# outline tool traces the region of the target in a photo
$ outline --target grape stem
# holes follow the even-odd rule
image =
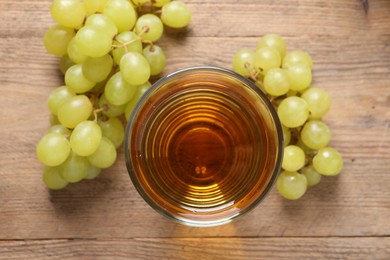
[[[92,120],[96,123],[97,123],[98,115],[96,115],[104,110],[103,108],[97,108],[99,109],[95,109],[93,110],[94,120]]]

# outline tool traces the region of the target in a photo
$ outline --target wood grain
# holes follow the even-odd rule
[[[50,0],[20,1],[0,0],[0,116],[1,120],[0,133],[0,259],[64,259],[110,259],[114,258],[151,259],[197,258],[204,259],[244,259],[275,258],[318,259],[386,259],[390,258],[390,170],[390,0],[371,0],[367,14],[361,0],[283,0],[279,1],[235,0],[186,0],[194,13],[189,31],[183,35],[166,35],[160,42],[169,60],[164,74],[186,67],[198,65],[212,65],[230,68],[233,53],[243,47],[255,48],[258,38],[270,31],[285,36],[289,50],[302,49],[310,52],[314,61],[314,85],[325,88],[332,96],[332,107],[325,119],[332,131],[331,145],[340,150],[345,160],[344,170],[339,177],[324,178],[318,186],[309,189],[306,195],[298,201],[285,201],[273,190],[263,203],[243,218],[227,225],[211,228],[193,228],[170,222],[153,211],[136,192],[128,177],[122,151],[116,164],[96,180],[79,183],[59,192],[50,192],[42,185],[41,176],[42,165],[35,158],[35,145],[49,126],[46,99],[51,90],[64,83],[58,68],[58,59],[46,53],[42,44],[42,37],[46,29],[54,23],[49,14]]]

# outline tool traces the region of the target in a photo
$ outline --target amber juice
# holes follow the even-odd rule
[[[228,70],[211,67],[185,69],[167,76],[154,84],[141,100],[133,112],[127,127],[125,155],[130,177],[141,196],[156,210],[169,218],[188,225],[205,226],[223,224],[252,209],[264,196],[269,190],[280,169],[283,143],[281,127],[274,110],[268,100],[253,83]]]

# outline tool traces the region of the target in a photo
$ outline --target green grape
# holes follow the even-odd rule
[[[290,88],[293,90],[298,91],[302,91],[306,89],[310,86],[312,79],[312,73],[311,68],[310,68],[305,65],[297,64],[298,65],[290,66],[287,70],[290,82]]]
[[[283,69],[277,68],[273,68],[268,71],[265,75],[263,82],[265,91],[269,94],[276,97],[276,96],[280,96],[285,94],[289,91],[290,87],[290,83],[287,71]]]
[[[60,124],[55,124],[57,125],[53,125],[48,129],[47,133],[55,133],[63,135],[66,137],[70,136],[71,132],[71,130],[70,130],[64,126]]]
[[[279,176],[276,183],[277,189],[280,195],[287,199],[294,200],[298,199],[304,195],[307,189],[307,181],[305,176],[297,172],[293,172],[283,171]]]
[[[151,70],[148,62],[145,57],[141,54],[136,52],[127,52],[122,58],[120,62],[120,71],[122,76],[125,81],[132,85],[141,85],[147,82],[151,74]]]
[[[67,159],[61,166],[60,172],[60,176],[66,181],[71,183],[75,183],[80,181],[86,177],[88,173],[88,169],[89,163],[86,157],[83,157],[78,155],[72,151]]]
[[[135,25],[135,32],[139,35],[140,35],[143,40],[145,40],[153,42],[157,41],[162,36],[163,32],[163,24],[158,16],[157,16],[153,14],[145,14],[141,16],[140,16],[137,21]]]
[[[88,166],[87,171],[87,175],[83,178],[86,179],[90,180],[95,178],[100,174],[102,169],[94,166],[89,163]]]
[[[166,57],[161,47],[160,47],[156,45],[149,45],[144,48],[143,53],[149,64],[150,65],[151,75],[157,75],[161,73],[165,67],[166,63]]]
[[[119,105],[119,106],[111,104],[107,99],[104,94],[99,98],[99,102],[98,103],[99,107],[103,109],[103,114],[109,117],[115,117],[119,116],[123,114],[125,109],[125,104],[123,105]]]
[[[72,92],[77,93],[84,93],[90,91],[95,85],[95,83],[89,80],[84,76],[82,66],[81,64],[78,64],[74,65],[68,69],[65,75],[65,82],[67,86]]]
[[[106,79],[109,75],[112,69],[113,64],[113,60],[111,56],[107,54],[103,56],[95,58],[87,58],[82,64],[82,72],[85,78],[92,82],[100,82]]]
[[[291,132],[289,128],[283,125],[282,124],[283,136],[284,142],[284,146],[290,145],[289,144],[291,140]]]
[[[280,35],[274,34],[267,34],[262,37],[261,38],[257,44],[256,50],[257,49],[261,49],[259,48],[268,47],[277,50],[280,55],[281,59],[282,58],[285,56],[286,50],[286,44],[284,40]]]
[[[85,26],[95,26],[93,27],[99,28],[107,34],[111,36],[111,38],[115,36],[118,32],[116,26],[112,20],[105,15],[103,14],[94,14],[90,16],[86,19]]]
[[[73,152],[80,156],[88,156],[94,153],[98,148],[100,144],[102,137],[102,132],[100,126],[96,122],[92,121],[83,121],[76,126],[73,131],[70,137],[70,145]]]
[[[260,73],[264,75],[271,69],[275,68],[279,68],[281,64],[281,57],[278,51],[269,47],[263,47],[258,49],[257,49],[255,53],[254,66],[258,69],[260,69]]]
[[[83,121],[87,120],[91,114],[93,109],[91,101],[84,95],[79,95],[72,97],[68,100],[59,108],[58,113],[58,121],[63,125],[68,128],[74,128],[78,124]]]
[[[81,51],[76,43],[76,38],[74,38],[69,42],[67,50],[67,54],[72,62],[78,64],[82,63],[87,57],[87,55],[86,55]]]
[[[313,65],[312,59],[311,58],[309,54],[303,51],[297,50],[295,51],[287,52],[283,60],[282,65],[283,68],[287,68],[300,64],[305,65],[311,69]]]
[[[331,137],[331,133],[330,130],[326,124],[321,121],[317,120],[311,120],[307,122],[306,123],[302,129],[300,134],[302,142],[308,147],[311,149],[316,150],[327,146],[330,141]]]
[[[84,4],[87,14],[90,15],[97,13],[102,13],[105,5],[108,0],[84,0]]]
[[[307,102],[309,111],[309,119],[320,119],[329,111],[331,104],[330,98],[328,93],[324,90],[320,88],[318,88],[312,87],[305,91],[301,96],[301,98],[305,100]]]
[[[301,174],[302,174],[306,177],[307,181],[307,185],[310,186],[314,186],[318,184],[321,180],[321,174],[319,174],[311,165],[306,167],[305,167],[300,170]]]
[[[301,126],[305,123],[308,118],[309,114],[307,102],[300,97],[292,96],[283,100],[279,105],[277,112],[280,120],[282,124],[289,128],[293,128]]]
[[[59,124],[61,124],[59,121],[57,116],[52,114],[50,114],[49,119],[50,124],[51,126]]]
[[[324,147],[319,150],[317,154],[313,157],[313,166],[315,170],[319,173],[323,175],[329,176],[333,176],[338,175],[341,171],[343,167],[343,160],[341,154],[335,149],[331,147]]]
[[[297,171],[303,167],[305,163],[305,154],[303,150],[299,147],[295,145],[289,145],[284,148],[284,155],[282,163],[282,167],[284,170],[292,172]]]
[[[126,45],[122,47],[116,47],[112,52],[115,63],[119,65],[120,61],[124,54],[128,52],[135,52],[142,53],[142,42],[140,37],[138,37],[136,33],[131,31],[127,31],[119,34],[115,37],[115,41],[112,43],[117,46]]]
[[[126,104],[125,111],[125,116],[127,120],[129,120],[131,113],[139,100],[143,95],[150,87],[150,85],[146,84],[141,85],[143,86],[138,86],[137,90],[134,97]]]
[[[174,1],[167,3],[162,7],[161,12],[161,19],[164,24],[170,27],[175,28],[181,28],[185,27],[189,24],[191,17],[191,11],[188,6],[184,3],[180,1]]]
[[[60,174],[60,168],[59,166],[55,167],[52,167],[46,166],[43,171],[43,177],[42,175],[43,181],[48,188],[54,190],[59,190],[65,188],[68,184],[68,182],[63,179]]]
[[[50,10],[52,18],[60,24],[67,27],[76,28],[80,28],[83,22],[86,15],[86,11],[82,2],[78,0],[53,0]]]
[[[131,3],[125,0],[108,0],[105,6],[104,7],[103,14],[105,15],[113,21],[116,26],[118,30],[118,32],[122,32],[131,30],[134,26],[136,22],[137,16],[137,14],[134,8]]]
[[[113,144],[117,149],[122,143],[124,138],[124,127],[122,123],[118,118],[112,117],[113,118],[104,119],[106,120],[100,119],[98,122],[99,126],[101,127],[103,136],[107,137]]]
[[[100,57],[106,55],[111,50],[112,44],[112,36],[103,29],[99,27],[93,26],[83,26],[76,34],[75,39],[75,43],[81,52],[87,56],[92,57]]]
[[[57,166],[61,164],[66,160],[69,155],[70,151],[70,146],[69,142],[65,136],[61,134],[55,133],[48,133],[42,137],[38,143],[36,149],[36,153],[38,158],[41,162],[47,166]]]
[[[103,136],[101,139],[99,146],[95,152],[89,156],[88,155],[88,160],[90,164],[96,167],[101,168],[107,168],[113,165],[117,157],[116,147],[114,145],[109,139]]]
[[[104,94],[108,102],[114,105],[119,106],[126,104],[135,94],[136,90],[136,87],[127,83],[123,78],[121,72],[118,72],[112,76],[108,81],[104,90]]]
[[[235,53],[235,54],[233,58],[233,70],[237,73],[245,77],[249,77],[254,71],[255,56],[255,52],[247,48],[244,48]]]
[[[74,62],[70,59],[68,55],[65,55],[61,57],[60,62],[60,70],[65,76],[66,71],[72,66],[74,65]]]
[[[162,7],[172,1],[170,0],[154,0],[153,2],[153,6],[158,7]]]
[[[70,89],[65,86],[61,86],[51,91],[48,98],[48,107],[50,111],[53,115],[57,115],[59,108],[68,100],[75,95]]]
[[[72,38],[74,37],[76,33],[75,33],[74,29],[65,27],[66,26],[59,25],[55,25],[53,26],[47,30],[43,38],[44,45],[47,51],[52,54],[58,56],[62,56],[66,54],[67,52],[67,47]]]

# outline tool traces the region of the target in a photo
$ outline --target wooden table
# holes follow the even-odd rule
[[[284,258],[307,259],[390,259],[390,21],[390,0],[367,0],[369,8],[366,12],[361,0],[287,0],[271,1],[249,0],[185,0],[191,7],[193,15],[189,33],[183,37],[164,37],[160,42],[167,54],[168,62],[165,73],[193,65],[213,65],[230,68],[233,53],[243,47],[254,48],[259,37],[270,31],[284,36],[290,49],[303,49],[311,54],[315,63],[313,85],[323,87],[330,93],[333,103],[331,110],[325,119],[332,129],[332,145],[342,152],[346,166],[339,177],[325,178],[318,186],[309,189],[303,198],[297,201],[287,201],[281,198],[274,189],[264,202],[248,215],[230,224],[212,228],[194,228],[172,223],[156,213],[142,200],[131,183],[126,171],[122,151],[116,164],[97,179],[76,184],[58,192],[48,192],[41,180],[42,166],[35,157],[35,145],[49,126],[46,101],[50,90],[63,83],[58,68],[58,59],[46,53],[42,44],[42,38],[46,29],[54,23],[49,14],[50,0],[0,0],[0,81],[1,85],[0,104],[1,123],[0,132],[0,259],[251,259],[277,259]]]

